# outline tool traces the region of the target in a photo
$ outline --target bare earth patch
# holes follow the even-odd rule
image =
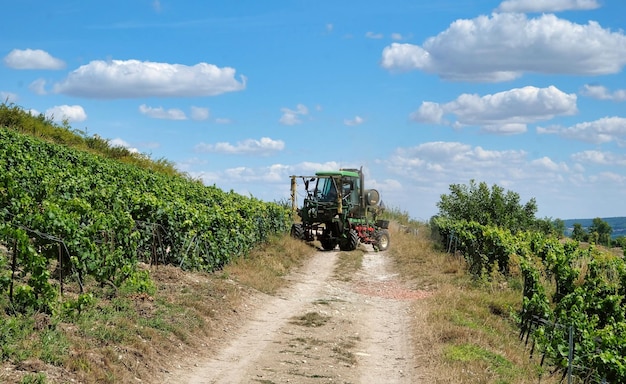
[[[427,292],[413,291],[404,287],[390,269],[391,262],[384,252],[369,251],[363,255],[363,266],[350,282],[339,280],[333,273],[339,252],[319,252],[297,271],[290,275],[291,285],[276,295],[254,295],[247,304],[249,311],[225,333],[223,341],[212,340],[206,354],[181,362],[176,370],[165,373],[162,381],[172,383],[357,383],[416,383],[419,379],[411,332],[415,307],[410,303],[427,296]]]

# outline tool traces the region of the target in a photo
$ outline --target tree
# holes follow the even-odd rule
[[[590,242],[607,246],[610,246],[611,240],[612,229],[610,225],[605,221],[598,217],[593,219],[592,225],[588,229],[590,237]]]
[[[450,194],[442,195],[437,205],[439,209],[439,216],[457,220],[473,221],[485,225],[491,225],[509,229],[513,232],[529,229],[536,224],[535,214],[537,210],[536,200],[533,198],[525,204],[521,204],[519,194],[511,191],[506,191],[502,188],[494,184],[490,189],[484,181],[478,184],[472,179],[468,185],[454,184],[450,185]]]
[[[573,239],[577,241],[581,241],[582,242],[587,241],[588,235],[585,230],[580,223],[574,223],[573,230],[571,237]]]
[[[560,219],[556,219],[552,220],[551,218],[547,218],[541,219],[537,219],[535,223],[535,228],[539,231],[547,235],[553,235],[559,238],[563,238],[565,231],[565,222]]]

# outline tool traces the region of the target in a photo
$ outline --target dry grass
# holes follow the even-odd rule
[[[521,306],[522,292],[512,288],[518,285],[499,276],[494,282],[478,284],[468,276],[464,262],[460,257],[440,252],[433,247],[428,228],[423,227],[417,235],[394,231],[392,235],[394,242],[389,252],[393,257],[396,268],[407,282],[416,288],[430,290],[433,294],[414,303],[415,318],[412,333],[417,348],[416,363],[427,382],[442,383],[538,383],[542,370],[537,361],[529,358],[529,349],[518,338],[518,330],[514,317]],[[541,379],[541,383],[551,383],[559,381],[545,374]]]
[[[287,283],[282,277],[291,269],[301,263],[316,250],[302,242],[284,236],[274,239],[252,251],[247,257],[239,259],[222,270],[214,273],[185,272],[175,266],[142,266],[148,269],[157,289],[153,295],[120,293],[113,297],[104,291],[97,295],[95,303],[74,319],[47,318],[39,321],[27,318],[23,320],[24,335],[14,341],[15,357],[0,364],[0,383],[18,383],[39,380],[32,372],[45,372],[40,381],[51,384],[68,382],[101,383],[159,382],[158,377],[175,367],[176,362],[198,358],[199,353],[210,353],[214,347],[208,340],[229,339],[234,325],[241,323],[243,301],[254,289],[271,294]]]
[[[284,286],[286,282],[283,278],[291,269],[302,264],[304,260],[312,255],[317,251],[312,246],[304,242],[286,236],[263,245],[256,248],[246,257],[238,259],[226,266],[223,271],[224,275],[235,279],[240,283],[257,290],[269,294],[274,294],[279,289]]]

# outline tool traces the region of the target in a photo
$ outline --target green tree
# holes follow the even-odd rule
[[[574,223],[573,230],[571,237],[572,239],[583,242],[587,241],[588,237],[587,233],[580,223]]]
[[[539,231],[547,235],[553,235],[559,238],[563,238],[565,231],[565,223],[563,220],[559,219],[552,220],[551,218],[544,218],[542,219],[537,219],[535,223],[535,228]]]
[[[605,221],[598,217],[599,218],[594,218],[592,224],[588,230],[590,237],[590,242],[607,246],[610,246],[611,242],[612,227]]]
[[[506,191],[501,187],[494,184],[490,189],[484,181],[477,184],[473,178],[468,185],[456,184],[449,185],[450,193],[442,195],[440,200],[437,204],[439,211],[438,216],[458,220],[474,221],[483,225],[491,225],[509,229],[513,232],[529,229],[536,225],[535,213],[538,209],[534,198],[524,204],[520,204],[520,195],[511,191]]]

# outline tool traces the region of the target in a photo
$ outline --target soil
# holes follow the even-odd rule
[[[197,383],[413,383],[421,381],[411,334],[411,325],[418,314],[412,302],[426,296],[426,292],[407,290],[392,271],[391,262],[386,253],[370,250],[364,254],[362,268],[348,280],[333,273],[339,252],[319,252],[303,266],[289,276],[290,285],[276,295],[253,295],[247,302],[244,311],[228,331],[229,336],[220,340],[208,340],[205,353],[194,355],[176,365],[176,369],[165,372],[161,381],[176,384]]]

